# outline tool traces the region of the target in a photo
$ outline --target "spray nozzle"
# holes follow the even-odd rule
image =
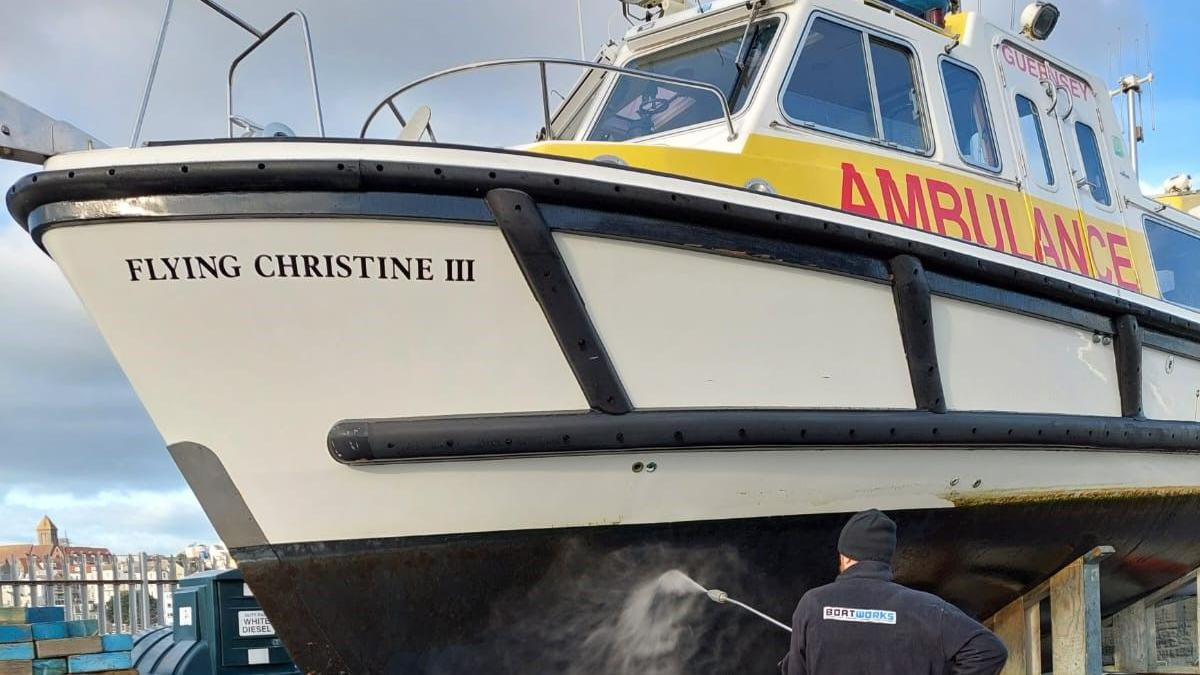
[[[709,599],[720,604],[731,604],[739,607],[763,619],[788,632],[792,632],[792,629],[787,625],[765,614],[754,608],[728,596],[726,592],[716,589],[706,590],[706,594]]]

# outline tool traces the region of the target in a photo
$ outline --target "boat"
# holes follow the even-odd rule
[[[804,591],[835,576],[835,534],[849,512],[885,509],[899,522],[898,580],[943,596],[982,620],[1098,544],[1115,548],[1101,566],[1102,610],[1109,615],[1200,565],[1199,279],[1200,220],[1141,194],[1134,139],[1126,140],[1106,83],[1044,49],[1060,13],[1051,3],[1030,3],[1014,27],[966,3],[795,0],[630,2],[631,30],[594,60],[510,59],[448,69],[394,90],[367,115],[359,138],[295,137],[287,127],[249,121],[229,105],[230,137],[54,151],[7,192],[7,208],[61,268],[106,339],[188,482],[296,661],[305,672],[675,673],[769,671],[786,649],[786,639],[756,620],[696,601],[651,635],[624,621],[632,593],[673,567],[783,618]],[[527,144],[506,149],[452,144],[431,108],[401,111],[397,98],[430,80],[503,67],[541,73],[541,120]],[[574,66],[581,74],[562,102],[552,106],[545,71]],[[206,0],[253,35],[252,52],[298,14],[262,31]],[[400,139],[375,137],[389,114],[401,128]],[[1132,77],[1115,95],[1138,99],[1143,81]],[[313,68],[314,116],[323,121]]]

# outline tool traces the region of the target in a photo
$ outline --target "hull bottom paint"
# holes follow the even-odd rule
[[[298,664],[311,672],[429,673],[439,675],[464,672],[677,675],[688,673],[771,672],[787,647],[787,634],[740,611],[708,602],[700,595],[653,591],[659,575],[674,568],[786,621],[803,591],[834,579],[836,536],[846,515],[833,514],[656,525],[615,526],[259,546],[234,551],[247,577]],[[1102,565],[1102,602],[1106,613],[1200,565],[1200,544],[1195,525],[1200,517],[1200,495],[1125,495],[1003,503],[892,512],[901,532],[896,568],[899,581],[943,596],[978,617],[986,617],[1093,546],[1111,544],[1117,552]]]

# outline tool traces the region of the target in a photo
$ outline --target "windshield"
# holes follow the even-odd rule
[[[723,118],[720,101],[711,92],[687,86],[620,76],[588,138],[594,141],[623,141]],[[764,61],[779,24],[777,18],[757,22],[750,34],[744,74],[739,74],[736,61],[746,27],[739,27],[654,53],[627,63],[627,68],[714,84],[726,94],[731,111],[736,112],[745,104],[750,89]]]

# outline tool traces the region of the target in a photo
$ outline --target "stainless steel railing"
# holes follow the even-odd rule
[[[239,64],[282,27],[295,18],[300,22],[306,53],[317,126],[321,137],[325,136],[324,124],[310,31],[307,17],[299,10],[290,11],[265,31],[261,31],[214,0],[199,0],[204,4],[254,37],[254,42],[237,56],[230,65],[227,80],[227,123],[230,138],[234,135],[233,90],[235,72]],[[163,17],[153,57],[151,62],[129,147],[137,147],[156,75],[172,12],[174,0],[166,0]]]
[[[180,578],[196,570],[196,562],[176,557],[142,554],[117,556],[87,553],[56,557],[31,555],[0,560],[0,607],[23,606],[62,606],[68,620],[97,619],[102,633],[135,632],[171,623],[174,591]]]
[[[640,79],[668,83],[706,91],[715,96],[719,101],[729,140],[734,140],[737,136],[728,99],[720,88],[710,83],[657,74],[596,62],[562,58],[511,58],[471,63],[439,71],[408,83],[383,98],[371,111],[361,128],[359,137],[364,139],[376,117],[385,107],[390,108],[403,127],[405,123],[394,103],[395,98],[416,87],[436,79],[463,72],[503,66],[537,64],[539,69],[545,137],[552,140],[552,113],[550,108],[546,69],[549,64],[574,66],[611,72]]]
[[[320,137],[325,137],[324,125],[310,32],[307,17],[298,9],[289,12],[267,30],[258,35],[256,40],[233,60],[228,71],[227,94],[227,121],[230,137],[233,137],[233,89],[235,72],[239,64],[277,31],[294,18],[299,20],[305,45],[317,126]],[[216,6],[212,0],[200,0],[209,6]]]

